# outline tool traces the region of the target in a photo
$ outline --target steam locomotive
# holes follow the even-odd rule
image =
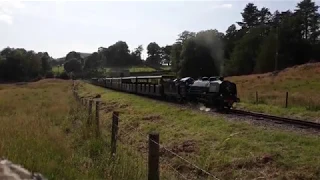
[[[230,109],[235,102],[239,102],[240,100],[237,96],[237,89],[236,84],[226,80],[222,77],[204,77],[196,80],[190,77],[186,77],[181,79],[178,79],[173,76],[133,76],[131,77],[107,78],[92,78],[91,81],[92,84],[115,90],[124,92],[153,97],[164,99],[173,100],[181,103],[188,102],[199,102],[204,104],[209,107],[213,107],[219,109],[217,110]]]

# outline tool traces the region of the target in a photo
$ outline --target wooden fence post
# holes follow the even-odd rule
[[[256,103],[257,105],[259,100],[258,96],[258,92],[256,90]]]
[[[150,133],[149,136],[149,148],[148,165],[148,180],[159,180],[159,134],[157,133]]]
[[[99,109],[100,106],[99,101],[96,101],[96,109],[95,107],[96,111],[95,117],[96,121],[96,137],[97,139],[100,135],[100,129],[99,124],[100,126],[99,117],[99,111],[100,107]]]
[[[94,101],[90,100],[89,101],[89,105],[88,109],[89,107],[88,112],[88,119],[87,124],[90,125],[91,125],[91,121],[92,111],[92,102]]]
[[[285,106],[287,109],[288,105],[288,92],[286,92],[286,97]]]
[[[119,116],[119,112],[115,111],[113,112],[112,121],[112,128],[111,143],[111,155],[114,156],[116,152],[116,143],[118,131],[118,126]]]

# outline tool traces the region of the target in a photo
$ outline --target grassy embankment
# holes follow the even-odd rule
[[[313,64],[307,64],[286,69],[280,72],[275,76],[270,73],[253,75],[229,77],[227,78],[237,84],[239,96],[242,102],[236,105],[237,108],[285,116],[292,117],[320,122],[320,95],[319,91],[320,87],[320,63],[315,63]],[[288,104],[288,108],[285,108],[285,96],[287,91],[289,93]],[[256,90],[258,93],[259,101],[257,105],[256,101]]]
[[[145,164],[129,155],[120,150],[118,154],[120,154],[115,161],[111,161],[109,148],[110,144],[106,138],[95,140],[85,124],[87,111],[78,106],[73,97],[71,91],[71,82],[59,80],[43,80],[38,82],[21,85],[0,85],[0,156],[7,158],[15,163],[22,165],[31,171],[39,172],[49,179],[111,179],[112,176],[115,179],[145,179],[146,175]],[[123,147],[119,145],[120,149]]]
[[[156,71],[156,69],[146,66],[131,66],[129,67],[112,68],[105,68],[106,73],[107,72],[110,72],[111,69],[128,70],[131,72],[152,72]],[[54,74],[59,74],[63,72],[64,70],[63,66],[59,67],[56,66],[52,67],[52,72],[53,70]],[[170,70],[170,67],[168,66],[164,66],[160,68],[163,70]]]
[[[91,97],[97,94],[101,94],[101,98],[104,102],[102,113],[104,117],[110,117],[113,110],[119,111],[120,115],[119,128],[130,135],[130,146],[133,146],[143,154],[146,152],[146,146],[145,139],[139,132],[146,134],[150,131],[155,130],[160,133],[160,142],[169,149],[190,160],[206,170],[222,179],[252,179],[256,178],[277,179],[320,179],[320,146],[319,135],[303,135],[298,132],[293,132],[255,126],[244,122],[230,121],[226,121],[223,116],[214,116],[161,102],[129,94],[121,93],[113,91],[87,84],[81,83],[79,91],[82,97]],[[184,174],[192,174],[189,172],[194,172],[199,175],[200,173],[169,153],[162,151],[161,159],[169,162],[174,167]],[[162,173],[167,171],[167,169],[161,169]],[[120,139],[122,135],[120,132]]]

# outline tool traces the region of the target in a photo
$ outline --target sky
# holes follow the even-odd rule
[[[180,33],[185,30],[196,32],[203,30],[216,29],[221,32],[225,32],[228,27],[232,24],[242,20],[241,13],[247,3],[252,2],[256,4],[258,8],[268,7],[272,13],[276,10],[281,10],[295,9],[298,0],[253,0],[249,1],[243,0],[225,1],[227,0],[186,1],[179,0],[173,1],[166,0],[158,1],[147,0],[141,1],[123,0],[113,1],[73,1],[69,0],[45,1],[32,1],[0,0],[0,49],[7,47],[22,48],[39,52],[47,52],[54,58],[64,57],[68,52],[73,51],[91,53],[96,51],[100,47],[107,47],[118,41],[127,41],[130,51],[142,44],[145,50],[149,42],[156,42],[161,46],[174,43]],[[143,53],[143,58],[146,58],[146,49]]]

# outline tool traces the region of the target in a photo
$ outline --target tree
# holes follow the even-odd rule
[[[191,38],[195,37],[196,33],[188,31],[184,31],[178,35],[178,37],[177,42],[182,44],[187,40]]]
[[[47,52],[41,53],[42,52],[38,53],[38,56],[41,57],[42,70],[42,74],[44,74],[50,71],[51,71],[51,67],[50,62],[51,58]]]
[[[269,23],[270,23],[272,19],[272,15],[268,8],[263,7],[259,12],[259,24],[262,25],[269,25]]]
[[[73,59],[82,60],[81,54],[77,52],[73,51],[69,52],[66,56],[65,61],[69,61]]]
[[[259,24],[259,19],[260,13],[257,7],[252,3],[248,3],[241,14],[243,19],[242,18],[242,22],[237,22],[239,26],[240,26],[244,29],[248,29],[255,26]]]
[[[4,57],[8,56],[15,50],[13,48],[8,47],[6,48],[5,48],[1,51],[0,55]]]
[[[65,71],[69,73],[74,72],[72,73],[77,73],[81,72],[82,68],[82,66],[80,62],[79,63],[78,59],[74,59],[76,58],[72,59],[68,61],[65,64],[64,62],[64,67]]]
[[[101,62],[99,56],[100,55],[96,52],[94,52],[94,53],[90,55],[86,58],[85,57],[85,61],[84,70],[97,70],[100,66],[101,68]]]
[[[153,65],[160,65],[161,57],[161,50],[160,46],[156,43],[155,42],[151,42],[147,47],[147,52],[148,56],[146,60],[147,63]]]
[[[167,45],[161,48],[161,55],[162,63],[164,63],[168,65],[168,67],[171,63],[170,60],[170,56],[172,47],[171,45]]]
[[[302,24],[301,22],[301,26],[303,29],[303,34],[305,39],[314,44],[319,36],[320,34],[320,30],[319,32],[320,26],[320,15],[318,12],[318,10],[319,6],[316,6],[315,3],[310,0],[304,0],[297,4],[297,8],[299,8],[295,10],[296,14],[301,18]]]
[[[261,43],[259,54],[258,52],[257,59],[255,68],[255,72],[259,73],[263,73],[273,71],[275,68],[275,61],[277,49],[277,36],[276,32],[272,32],[264,39],[262,45]]]
[[[143,49],[142,45],[139,45],[131,54],[132,58],[132,62],[133,64],[137,64],[137,65],[142,63],[141,55],[143,50]]]
[[[133,63],[130,54],[129,48],[126,42],[122,41],[119,41],[114,44],[110,46],[105,50],[104,51],[105,61],[106,59],[105,65],[110,66],[125,66],[132,65]]]
[[[189,39],[183,44],[183,48],[181,54],[181,68],[179,72],[179,77],[190,77],[197,78],[203,76],[210,76],[219,75],[219,72],[215,71],[216,67],[215,66],[214,61],[211,56],[210,51],[209,49],[205,47],[201,44],[197,43],[195,39]]]
[[[241,37],[241,35],[239,31],[237,31],[236,26],[237,25],[233,24],[231,26],[230,25],[226,31],[226,35],[224,37],[225,46],[224,48],[225,52],[224,55],[226,59],[230,59],[230,55],[232,52],[234,48],[236,41],[238,41]]]
[[[253,71],[255,66],[256,60],[257,55],[259,51],[260,44],[263,38],[261,35],[264,30],[263,28],[255,27],[257,28],[253,28],[244,36],[236,43],[234,50],[231,55],[231,58],[226,65],[226,70],[228,75],[232,75],[251,74]]]
[[[174,44],[173,44],[171,49],[170,58],[172,64],[171,65],[171,70],[177,74],[180,70],[181,66],[180,61],[181,63],[181,58],[182,44],[180,43],[176,43]]]

